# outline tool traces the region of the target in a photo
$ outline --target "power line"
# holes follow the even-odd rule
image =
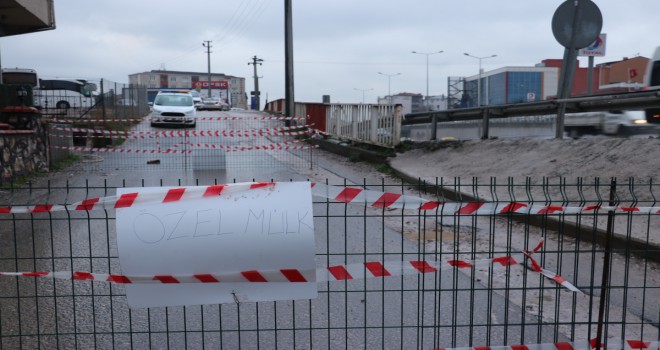
[[[258,18],[263,13],[264,5],[269,3],[268,0],[258,0],[254,2],[250,0],[246,2],[241,1],[227,23],[227,30],[223,30],[223,35],[218,34],[212,37],[216,44],[222,43],[224,40],[235,39],[233,38],[226,39],[231,36],[235,36],[240,33],[246,26]],[[190,48],[168,59],[158,61],[162,63],[169,64],[186,59],[197,52],[199,46],[190,46]],[[153,63],[149,68],[154,67]]]

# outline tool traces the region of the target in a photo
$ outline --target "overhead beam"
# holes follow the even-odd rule
[[[55,21],[53,0],[3,0],[0,4],[0,37],[24,34],[46,30],[50,30],[55,28]]]

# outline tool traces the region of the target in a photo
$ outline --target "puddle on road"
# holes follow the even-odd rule
[[[445,242],[453,242],[464,236],[470,236],[479,230],[469,226],[437,225],[434,223],[428,224],[420,228],[417,222],[406,222],[403,231],[404,237],[414,241],[421,241],[430,242],[434,241]]]

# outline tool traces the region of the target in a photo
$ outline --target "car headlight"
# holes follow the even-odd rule
[[[186,111],[185,114],[185,115],[190,116],[194,115],[195,114],[195,110],[188,110],[190,111]]]
[[[633,121],[633,124],[646,124],[647,122],[647,120],[643,119],[637,119]]]

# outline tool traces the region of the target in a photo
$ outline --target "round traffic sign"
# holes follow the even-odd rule
[[[598,7],[590,0],[567,0],[558,7],[552,18],[552,30],[556,40],[563,46],[569,49],[578,49],[586,47],[597,39],[601,31],[603,22],[602,15]]]

